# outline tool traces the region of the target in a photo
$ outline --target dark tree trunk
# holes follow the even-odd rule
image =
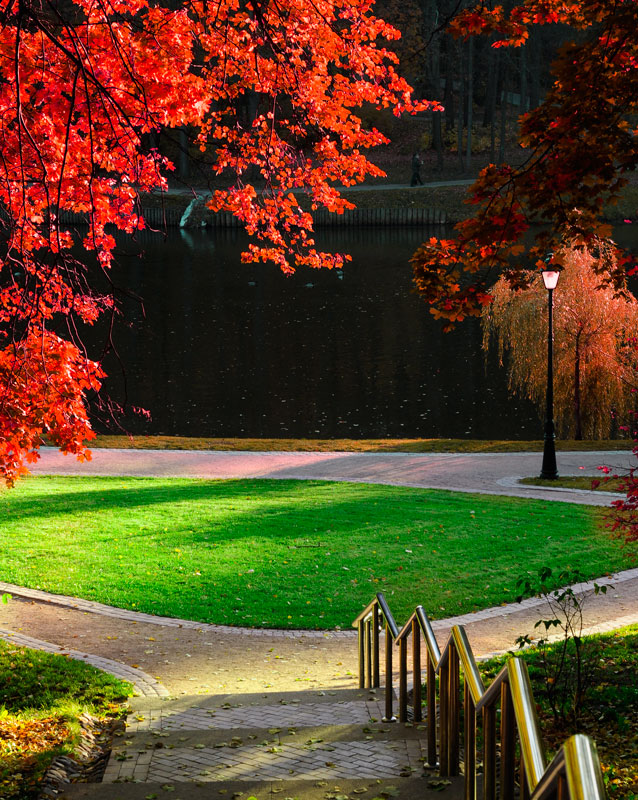
[[[453,131],[456,125],[454,87],[454,71],[455,63],[454,52],[455,50],[454,43],[451,37],[447,35],[446,39],[445,58],[445,92],[444,96],[445,118],[445,126],[447,131]]]
[[[190,173],[189,146],[189,138],[185,129],[180,127],[178,140],[179,146],[179,166],[178,170],[180,178],[185,181],[189,179]]]
[[[457,122],[457,151],[460,167],[462,171],[464,170],[463,143],[463,125],[465,113],[464,100],[465,76],[463,60],[463,50],[461,44],[457,50],[458,55],[459,77],[458,117]]]
[[[520,51],[520,114],[525,114],[529,107],[527,95],[528,94],[527,69],[527,59],[526,55],[527,51],[526,46],[521,46]]]
[[[482,125],[486,127],[493,124],[495,113],[497,95],[498,73],[498,62],[499,64],[498,52],[489,46],[486,61],[486,86],[485,101]]]
[[[472,140],[473,106],[473,90],[474,86],[473,79],[473,46],[474,40],[471,36],[468,43],[467,72],[467,102],[466,106],[467,110],[467,130],[465,170],[470,174],[471,168]]]
[[[502,164],[505,160],[505,149],[507,126],[508,90],[509,90],[508,69],[508,65],[506,61],[506,57],[502,54],[501,59],[502,73],[501,92],[500,127],[499,160]]]
[[[439,100],[441,97],[440,72],[440,51],[441,47],[440,34],[436,33],[433,37],[431,46],[432,68],[432,78],[433,98]],[[437,168],[440,173],[443,169],[443,152],[442,129],[442,112],[434,112],[432,115],[432,145],[437,154]]]
[[[575,347],[574,376],[574,413],[575,431],[574,438],[577,440],[582,440],[582,424],[581,401],[580,372],[580,331],[576,334]]]
[[[540,35],[539,31],[532,30],[530,34],[530,58],[531,62],[530,67],[530,107],[535,108],[541,103],[540,94],[541,48]]]

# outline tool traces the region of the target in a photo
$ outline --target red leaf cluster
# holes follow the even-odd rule
[[[2,427],[0,439],[0,472],[10,486],[26,470],[25,462],[34,462],[43,434],[64,452],[77,454],[79,459],[90,459],[90,453],[83,444],[95,436],[86,417],[85,399],[87,392],[98,390],[103,373],[97,364],[87,359],[75,345],[45,330],[30,330],[18,345],[9,345],[0,351],[0,416]]]
[[[95,275],[70,252],[78,244],[95,253],[97,267],[107,278],[115,241],[109,225],[130,233],[145,227],[138,202],[140,192],[166,189],[165,173],[173,166],[147,143],[159,129],[189,126],[201,148],[213,161],[213,172],[229,176],[229,187],[214,194],[213,208],[231,210],[261,242],[244,254],[245,260],[273,260],[287,273],[299,264],[330,267],[342,263],[344,256],[317,252],[312,234],[312,216],[298,205],[298,191],[309,193],[313,209],[322,206],[340,214],[348,206],[333,184],[351,184],[382,173],[365,158],[365,150],[386,140],[378,130],[367,130],[355,110],[362,102],[412,113],[435,105],[411,100],[411,89],[395,70],[397,57],[383,45],[400,34],[372,13],[370,0],[287,0],[275,3],[231,0],[194,0],[178,5],[149,0],[71,0],[67,2],[0,0],[0,427],[0,470],[11,483],[33,457],[43,432],[67,451],[81,455],[90,430],[84,402],[86,393],[99,388],[100,368],[83,355],[77,332],[78,323],[92,324],[103,311],[113,308],[113,299],[94,293]],[[64,228],[59,221],[63,210],[85,215],[89,230],[83,235]],[[258,175],[258,189],[246,177]]]

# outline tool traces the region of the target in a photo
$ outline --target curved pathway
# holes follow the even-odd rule
[[[143,695],[226,694],[264,691],[277,692],[304,689],[328,690],[350,688],[358,670],[355,631],[279,631],[244,629],[148,615],[82,600],[0,583],[0,591],[10,591],[14,597],[8,605],[0,605],[0,638],[84,660],[134,683]],[[516,648],[516,638],[525,633],[534,636],[536,620],[547,615],[542,601],[534,599],[432,622],[439,643],[444,644],[453,624],[464,624],[476,657]],[[591,582],[573,588],[585,596],[585,631],[592,633],[638,622],[638,568],[597,581],[608,586],[608,593],[595,595]]]
[[[457,491],[515,496],[606,506],[613,498],[612,494],[561,489],[521,486],[516,481],[521,477],[538,475],[542,459],[542,453],[490,453],[480,454],[444,453],[422,454],[400,453],[298,452],[196,451],[164,450],[96,449],[90,462],[81,463],[71,456],[65,456],[53,448],[42,448],[40,460],[30,469],[35,474],[151,476],[173,476],[203,478],[253,478],[334,480],[445,489]],[[629,451],[602,451],[598,452],[558,452],[557,457],[559,474],[599,476],[598,467],[604,465],[614,470],[626,470],[635,459]]]
[[[138,668],[127,665],[109,658],[102,657],[58,645],[21,634],[13,631],[0,628],[0,638],[19,647],[26,647],[65,656],[86,663],[112,675],[133,684],[137,694],[147,697],[165,697],[169,695],[168,691],[159,681]]]

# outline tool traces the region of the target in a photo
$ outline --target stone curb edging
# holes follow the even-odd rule
[[[523,600],[519,603],[512,603],[441,620],[432,620],[431,625],[434,630],[451,627],[455,625],[465,625],[484,620],[505,617],[518,612],[545,605],[547,601],[543,598],[532,597]],[[583,594],[594,590],[596,585],[610,587],[629,580],[638,579],[638,567],[590,581],[573,584],[570,588],[577,594]]]
[[[113,607],[93,601],[45,592],[41,590],[26,588],[0,581],[0,593],[6,592],[12,595],[88,613],[92,613],[124,620],[146,623],[166,627],[192,629],[216,633],[289,638],[352,638],[357,635],[355,630],[338,630],[328,631],[306,630],[285,630],[233,627],[160,616]],[[431,621],[432,629],[437,630],[446,629],[456,625],[466,625],[485,620],[505,617],[518,612],[538,607],[546,603],[546,599],[531,597],[516,603],[511,603],[444,619]],[[571,589],[577,594],[593,591],[596,586],[611,586],[633,579],[638,579],[638,567],[594,580],[572,585]],[[136,670],[125,665],[119,666],[136,674],[145,675],[141,670]],[[80,653],[79,657],[83,660],[95,657]],[[59,646],[47,645],[56,651]],[[64,650],[70,654],[77,651]],[[118,665],[114,660],[109,664]],[[151,682],[155,679],[146,676]],[[4,632],[0,628],[0,637]]]
[[[610,632],[630,625],[638,623],[638,612],[615,618],[592,626],[584,627],[579,636],[588,636]],[[475,659],[478,661],[485,661],[493,658],[502,656],[508,653],[521,651],[513,651],[513,648],[483,653]],[[561,641],[562,637],[559,633],[548,637],[549,642]],[[525,648],[521,649],[524,653]]]
[[[88,613],[92,613],[124,620],[152,624],[164,627],[191,629],[218,633],[289,638],[296,638],[301,635],[305,637],[315,638],[350,637],[356,632],[349,630],[318,631],[314,630],[284,630],[234,627],[161,616],[114,607],[94,601],[50,593],[40,590],[17,586],[0,581],[0,593],[6,592],[12,595]]]
[[[368,477],[355,480],[348,476],[312,477],[302,473],[287,473],[280,476],[260,476],[267,480],[288,480],[307,481],[311,480],[333,482],[390,486],[458,493],[505,497],[525,498],[525,491],[535,492],[539,495],[560,492],[563,496],[559,498],[537,496],[531,499],[552,501],[557,500],[568,503],[583,504],[582,497],[592,496],[597,497],[602,496],[600,502],[591,505],[608,506],[611,502],[605,498],[618,497],[618,493],[596,492],[578,489],[524,485],[520,485],[514,482],[510,485],[503,482],[512,479],[503,478],[496,480],[494,488],[488,488],[429,485],[401,480],[392,480]],[[207,479],[206,474],[189,474],[189,478]],[[65,476],[72,476],[77,473],[58,471],[54,474]],[[127,472],[116,477],[137,477]],[[511,489],[520,490],[523,494],[513,494]],[[504,455],[502,454],[485,454],[489,455]]]
[[[608,621],[589,627],[583,629],[582,634],[584,636],[601,633],[606,633],[630,625],[638,623],[638,612],[627,615],[624,615]]]
[[[140,669],[132,667],[117,661],[71,649],[40,640],[6,629],[0,628],[0,638],[10,643],[59,655],[65,655],[76,660],[82,661],[114,676],[132,683],[139,694],[146,697],[169,697],[170,693],[162,683]]]

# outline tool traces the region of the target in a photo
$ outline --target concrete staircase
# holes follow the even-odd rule
[[[68,800],[201,800],[248,800],[249,796],[264,800],[375,800],[415,800],[443,792],[446,798],[462,798],[462,777],[444,781],[424,766],[427,751],[423,724],[383,723],[383,699],[381,690],[341,690],[222,696],[145,697],[134,699],[126,730],[116,741],[101,784],[72,784],[58,797]]]

